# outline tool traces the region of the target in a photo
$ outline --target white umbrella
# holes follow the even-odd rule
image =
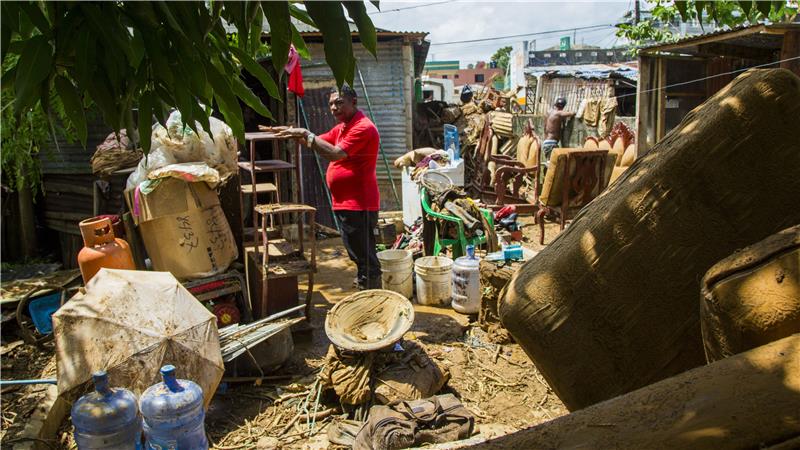
[[[203,388],[207,407],[224,371],[215,316],[210,312],[168,272],[157,272],[101,269],[86,286],[86,294],[77,294],[53,315],[58,371],[59,394],[72,393],[91,380],[91,373],[100,370],[107,370],[112,385],[125,387],[139,395],[148,387],[160,381],[159,368],[166,363],[177,367],[178,377],[192,380]]]

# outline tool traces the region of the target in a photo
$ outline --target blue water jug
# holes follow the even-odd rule
[[[132,391],[122,388],[110,388],[106,371],[101,371],[93,374],[95,391],[81,397],[73,406],[71,412],[72,421],[75,428],[74,437],[79,449],[141,450],[142,419],[138,409],[137,400]]]
[[[149,450],[205,450],[209,448],[204,426],[205,413],[204,408],[204,398],[202,388],[191,380],[177,379],[175,373],[175,367],[171,365],[166,365],[161,368],[162,382],[148,388],[142,395],[140,399],[140,407],[144,421],[145,448]]]
[[[453,156],[452,161],[457,161],[461,159],[460,148],[460,144],[458,130],[456,126],[449,124],[444,124],[444,150],[449,153],[453,152],[452,153]]]

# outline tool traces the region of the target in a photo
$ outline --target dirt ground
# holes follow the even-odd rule
[[[348,259],[339,239],[329,239],[318,243],[318,272],[316,276],[310,332],[294,333],[295,351],[282,367],[262,380],[223,384],[217,392],[207,415],[206,426],[212,448],[224,450],[266,448],[307,449],[345,448],[327,442],[327,426],[341,413],[335,400],[319,394],[315,380],[330,343],[324,332],[324,315],[336,302],[354,292],[352,284],[356,269]],[[568,413],[565,408],[518,345],[510,344],[499,346],[489,342],[485,333],[466,317],[450,309],[415,305],[415,323],[404,339],[418,342],[434,360],[449,370],[451,377],[443,391],[455,394],[476,417],[476,430],[487,436],[495,436],[531,426]],[[24,344],[9,351],[3,342],[3,379],[53,377],[55,370],[52,354]],[[26,404],[22,389],[16,393],[3,391],[2,408],[2,447],[14,443],[34,405]],[[538,229],[529,218],[523,218],[527,247],[538,251]],[[71,425],[67,422],[51,448],[76,448],[71,435]],[[547,224],[545,242],[550,242],[558,232],[558,225]]]

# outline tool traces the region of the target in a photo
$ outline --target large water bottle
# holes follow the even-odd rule
[[[95,391],[83,396],[74,403],[71,412],[72,421],[75,428],[74,437],[79,449],[141,450],[142,421],[138,408],[136,397],[131,391],[123,388],[110,388],[106,371],[101,371],[93,374]]]
[[[455,311],[464,314],[475,314],[479,312],[481,299],[479,266],[480,260],[475,257],[474,246],[468,244],[467,249],[467,256],[463,256],[456,259],[453,265],[452,276],[453,287],[452,292],[452,306]]]
[[[140,407],[144,420],[145,447],[149,450],[205,450],[209,448],[204,426],[205,413],[204,408],[204,398],[202,388],[191,380],[177,379],[175,375],[175,367],[171,365],[166,365],[161,368],[163,381],[148,388],[142,395],[140,401]]]

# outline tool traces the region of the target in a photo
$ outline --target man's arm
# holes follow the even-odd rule
[[[574,112],[569,112],[565,111],[561,110],[563,111],[558,111],[559,116],[565,118],[569,118],[574,116],[577,114]]]
[[[330,161],[335,161],[343,159],[348,156],[346,152],[340,148],[322,139],[318,136],[314,136],[309,145],[308,137],[313,134],[308,130],[303,128],[291,128],[280,132],[279,131],[278,136],[283,137],[290,137],[295,139],[312,149],[325,158]]]

